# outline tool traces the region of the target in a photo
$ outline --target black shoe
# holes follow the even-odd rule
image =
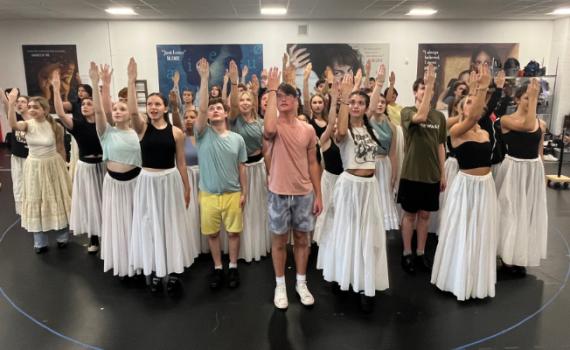
[[[415,257],[415,264],[418,270],[425,272],[431,272],[433,263],[424,253],[423,255],[419,255]]]
[[[34,248],[35,253],[38,254],[42,254],[48,251],[48,247],[47,246],[43,246],[45,247]]]
[[[223,280],[223,270],[221,269],[215,269],[213,270],[209,277],[209,281],[208,281],[210,289],[214,289],[212,290],[218,289],[222,286]]]
[[[59,249],[63,249],[67,247],[68,243],[69,242],[57,242],[57,246]]]
[[[522,266],[518,266],[518,274],[520,277],[524,277],[528,274],[527,273],[526,267]]]
[[[91,236],[90,239],[90,243],[87,250],[88,250],[88,254],[96,254],[99,250],[99,237],[97,236]]]
[[[360,307],[363,313],[369,313],[373,311],[374,305],[374,297],[369,297],[362,293],[360,295]]]
[[[332,282],[331,285],[331,289],[333,294],[337,295],[341,294],[341,289],[339,283],[335,282]]]
[[[155,276],[152,276],[150,285],[150,289],[151,293],[156,293],[161,292],[163,288],[162,279]]]
[[[410,254],[411,255],[403,255],[401,259],[401,263],[403,270],[409,274],[415,274],[415,268],[413,258],[414,257]]]
[[[238,269],[236,268],[230,268],[228,272],[228,284],[229,288],[236,288],[238,287],[240,283],[240,279]]]
[[[179,278],[174,276],[169,276],[166,288],[168,294],[174,294],[178,293],[181,289],[182,286]]]

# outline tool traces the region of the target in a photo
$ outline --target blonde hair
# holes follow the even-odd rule
[[[466,101],[467,103],[468,96],[463,96],[457,103],[456,105],[458,110],[460,111],[459,122],[461,122],[464,120],[465,116],[464,112],[463,111]],[[454,113],[456,113],[455,110]],[[457,114],[459,114],[458,112]]]
[[[54,133],[54,136],[57,144],[57,140],[62,136],[63,132],[63,128],[59,125],[58,125],[50,114],[49,112],[50,110],[50,106],[48,100],[45,98],[40,96],[30,97],[29,101],[32,102],[39,104],[41,106],[45,113],[45,117],[46,119],[50,124]]]
[[[239,98],[240,100],[244,94],[248,95],[250,98],[252,102],[252,117],[253,115],[254,119],[258,119],[258,116],[255,104],[255,98],[252,92],[247,90],[240,93]]]

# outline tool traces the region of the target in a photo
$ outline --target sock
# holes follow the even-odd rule
[[[215,266],[215,269],[218,270],[222,270],[223,268],[223,266],[221,265],[217,266]]]
[[[408,256],[412,254],[412,251],[410,250],[404,250],[403,252],[403,256]]]
[[[229,268],[231,269],[233,268],[237,268],[237,263],[234,263],[230,262],[229,264]]]
[[[298,283],[306,283],[306,275],[301,275],[297,274],[296,277],[297,284]]]
[[[417,256],[422,256],[424,255],[424,251],[422,250],[417,250],[416,252]]]
[[[277,286],[282,285],[286,284],[285,283],[285,277],[283,276],[279,277],[276,277],[276,282]]]

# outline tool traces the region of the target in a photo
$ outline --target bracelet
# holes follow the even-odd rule
[[[265,91],[268,93],[274,92],[278,92],[277,91],[276,89],[270,89]]]
[[[234,86],[236,86],[240,84],[238,83],[233,83],[232,81],[231,85]]]

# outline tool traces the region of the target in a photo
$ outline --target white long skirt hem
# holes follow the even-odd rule
[[[378,181],[379,187],[379,196],[381,207],[381,213],[383,213],[384,227],[385,230],[398,230],[400,227],[400,220],[398,211],[396,206],[394,192],[391,187],[392,166],[389,157],[384,157],[376,161],[376,170],[375,175]]]
[[[75,176],[73,176],[73,181],[72,198],[70,220],[70,230],[76,235],[87,233],[88,237],[101,235],[101,227],[102,193],[103,181],[105,173],[105,167],[104,163],[91,164],[78,160],[76,167]]]

